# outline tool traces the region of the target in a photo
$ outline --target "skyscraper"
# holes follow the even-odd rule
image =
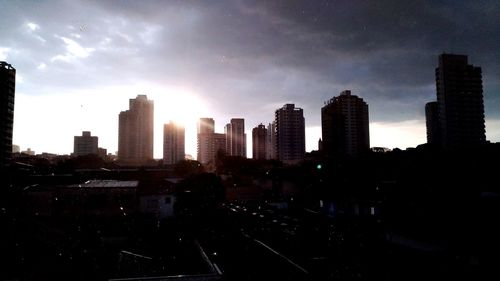
[[[363,99],[351,94],[351,90],[345,90],[338,96],[327,101],[321,111],[322,125],[322,153],[328,157],[343,156],[355,157],[364,151],[368,151],[370,147],[369,138],[369,121],[368,106]]]
[[[75,136],[74,139],[74,150],[73,155],[76,156],[82,156],[91,154],[98,155],[98,137],[96,136],[91,136],[91,132],[87,131],[83,131],[81,136]]]
[[[252,151],[253,159],[266,159],[267,155],[266,156],[267,140],[267,130],[263,123],[252,129]]]
[[[230,120],[230,123],[225,126],[226,142],[226,151],[228,155],[233,156],[237,156],[246,157],[246,137],[244,123],[244,118],[234,118]]]
[[[435,71],[436,79],[436,84],[440,138],[442,147],[447,148],[455,148],[466,147],[486,143],[482,81],[482,73],[481,68],[468,64],[467,56],[463,55],[445,54],[439,55],[439,64]]]
[[[185,128],[172,122],[164,124],[163,145],[163,163],[169,165],[175,164],[182,160],[184,160],[185,156]]]
[[[13,128],[14,110],[15,88],[16,69],[7,63],[0,60],[0,168],[1,168],[9,164],[12,157],[12,142]]]
[[[146,95],[138,95],[136,99],[130,99],[129,104],[129,110],[123,111],[119,114],[119,136],[118,159],[121,162],[125,164],[137,165],[144,164],[149,160],[153,160],[153,141],[154,103],[152,100],[148,100]]]
[[[291,163],[297,162],[303,159],[305,155],[305,121],[303,115],[303,110],[300,108],[295,108],[295,104],[286,104],[275,112],[276,131],[276,155],[279,160]]]
[[[214,127],[215,123],[212,118],[201,118],[198,124],[197,145],[197,160],[201,163],[206,164],[213,160],[214,158],[213,152],[214,148]]]
[[[441,133],[439,121],[438,108],[438,102],[428,102],[425,107],[426,122],[427,142],[428,144],[437,145],[441,145],[441,139],[440,135]]]
[[[276,123],[274,120],[273,122],[268,124],[267,130],[266,149],[266,159],[277,159],[276,154]]]

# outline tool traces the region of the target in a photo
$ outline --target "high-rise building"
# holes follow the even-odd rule
[[[226,151],[228,155],[233,156],[237,156],[246,157],[246,137],[244,123],[244,118],[234,118],[230,120],[230,123],[225,126],[226,142]]]
[[[278,159],[284,162],[294,163],[304,159],[305,153],[305,121],[303,115],[303,110],[300,108],[295,108],[295,104],[286,104],[275,112],[276,131],[276,155]]]
[[[430,144],[435,145],[439,145],[441,144],[441,140],[440,136],[441,132],[439,122],[438,107],[438,103],[436,102],[430,102],[426,104],[425,109],[426,121],[427,143]]]
[[[276,123],[274,120],[273,122],[268,124],[267,130],[266,147],[266,159],[277,159],[276,154]]]
[[[16,69],[7,63],[0,60],[0,168],[7,166],[12,158],[12,142],[13,128],[14,110],[15,88]]]
[[[169,124],[164,124],[163,158],[163,163],[169,165],[178,163],[180,161],[185,159],[185,128],[172,122],[168,123]]]
[[[214,127],[215,123],[213,118],[201,118],[198,124],[197,145],[197,160],[201,163],[206,164],[213,160],[214,158],[213,152],[214,148]]]
[[[444,54],[439,55],[439,64],[435,71],[436,81],[438,112],[441,147],[453,149],[486,143],[484,112],[482,80],[482,72],[480,67],[474,66],[468,63],[468,59],[466,55]]]
[[[89,155],[91,154],[98,155],[98,137],[96,136],[91,136],[91,132],[87,131],[83,131],[81,136],[74,136],[74,150],[73,155],[76,156],[80,156]]]
[[[327,101],[321,111],[322,125],[322,153],[328,157],[355,157],[364,151],[368,151],[370,147],[369,138],[369,122],[368,105],[363,99],[351,94],[351,90],[345,90],[338,96]]]
[[[144,164],[148,161],[153,159],[153,139],[154,107],[154,103],[152,100],[148,100],[146,95],[138,95],[136,99],[130,99],[129,104],[129,110],[123,111],[119,114],[119,134],[118,159],[121,163],[135,165],[139,165]]]
[[[227,145],[226,143],[227,139],[225,134],[218,133],[214,133],[213,136],[213,144],[210,161],[214,163],[219,152],[221,152],[225,154],[227,154],[227,153],[226,149]]]
[[[267,137],[267,130],[263,123],[252,129],[252,151],[253,159],[266,159]]]

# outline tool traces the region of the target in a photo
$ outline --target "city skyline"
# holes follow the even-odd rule
[[[420,4],[392,2],[350,4],[346,2],[285,5],[278,3],[246,2],[221,2],[210,4],[201,2],[149,3],[127,3],[117,7],[109,2],[89,3],[75,1],[59,3],[57,14],[52,7],[53,3],[2,3],[1,24],[0,60],[6,61],[17,69],[14,133],[14,142],[24,150],[29,147],[36,151],[69,154],[72,150],[72,137],[83,131],[91,131],[100,137],[101,146],[113,153],[117,150],[116,112],[126,107],[126,100],[139,94],[147,94],[162,110],[155,113],[155,132],[161,132],[163,124],[180,118],[186,125],[186,153],[196,155],[196,121],[201,117],[210,116],[217,120],[227,120],[233,116],[240,116],[246,119],[247,144],[251,143],[249,128],[272,121],[273,110],[286,103],[293,103],[304,109],[306,124],[306,152],[317,148],[317,142],[321,135],[319,109],[325,100],[345,89],[349,89],[363,97],[370,106],[370,140],[372,146],[407,148],[426,142],[425,104],[436,96],[433,70],[438,55],[444,52],[468,55],[474,65],[482,66],[486,123],[486,140],[500,142],[500,104],[498,94],[500,87],[500,63],[496,51],[500,45],[498,20],[499,4],[489,1]],[[155,134],[154,158],[161,158],[162,134]],[[247,156],[251,156],[251,147],[247,145]]]

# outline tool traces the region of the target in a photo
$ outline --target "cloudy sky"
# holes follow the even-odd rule
[[[325,101],[349,88],[369,104],[371,146],[407,148],[426,142],[424,107],[426,102],[435,100],[434,70],[438,55],[442,52],[468,54],[470,63],[482,67],[487,136],[490,141],[500,142],[500,1],[292,1],[16,1],[0,0],[0,59],[11,63],[17,70],[14,140],[24,150],[29,147],[37,152],[70,153],[73,148],[73,137],[86,129],[98,136],[100,145],[112,153],[117,150],[118,112],[128,109],[128,99],[144,93],[155,102],[155,157],[162,157],[162,124],[172,118],[184,122],[187,129],[187,153],[196,155],[196,120],[200,117],[214,117],[217,132],[233,117],[245,117],[249,145],[252,128],[259,124],[272,122],[274,110],[286,103],[294,103],[305,110],[307,150],[317,149],[317,141],[320,137],[320,109]]]

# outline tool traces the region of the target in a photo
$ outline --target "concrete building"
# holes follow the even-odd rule
[[[201,163],[205,164],[209,162],[213,157],[211,153],[213,149],[213,140],[214,128],[215,124],[214,119],[210,118],[201,118],[198,124],[197,145],[197,160]]]
[[[185,159],[185,128],[177,124],[172,122],[164,124],[163,145],[163,163],[169,165],[175,164],[180,161]]]
[[[74,136],[74,147],[73,156],[80,156],[89,155],[91,154],[98,155],[98,137],[96,136],[91,136],[91,132],[89,131],[83,131],[81,136]]]
[[[266,147],[266,159],[277,159],[276,154],[276,124],[274,120],[273,122],[268,124],[267,130]]]
[[[440,137],[441,147],[450,149],[473,146],[482,144],[486,142],[482,79],[482,71],[480,67],[474,66],[468,63],[468,59],[466,55],[444,54],[439,55],[439,64],[435,71],[436,79],[437,101],[438,106],[437,111],[439,122]]]
[[[14,110],[15,91],[16,73],[16,69],[6,62],[0,61],[0,169],[9,164],[12,158],[12,140],[13,132]]]
[[[351,90],[345,90],[338,96],[333,98],[326,102],[324,106],[321,110],[322,128],[322,139],[321,146],[323,154],[328,157],[355,157],[364,152],[369,151],[370,146],[369,137],[369,120],[368,105],[363,99],[351,94]]]
[[[123,111],[119,115],[119,134],[118,157],[118,161],[124,164],[137,165],[145,164],[148,161],[153,159],[153,139],[154,107],[154,103],[152,100],[148,100],[146,95],[138,95],[136,99],[130,99],[129,104],[129,110]]]
[[[98,150],[97,155],[102,158],[104,159],[108,159],[107,149],[98,147]]]
[[[31,156],[35,156],[35,151],[31,150],[31,148],[27,148],[27,150],[23,151],[20,152],[23,154],[29,155]]]
[[[267,147],[267,135],[268,135],[266,127],[262,124],[261,124],[252,129],[252,153],[253,159],[266,159],[267,157],[266,151]]]
[[[237,156],[246,157],[246,138],[244,122],[244,118],[234,118],[230,120],[230,123],[225,126],[226,142],[226,153],[231,156]]]
[[[275,112],[276,131],[276,152],[277,158],[283,162],[294,163],[304,159],[305,153],[305,120],[303,116],[303,110],[300,108],[296,108],[294,104],[286,104]]]

